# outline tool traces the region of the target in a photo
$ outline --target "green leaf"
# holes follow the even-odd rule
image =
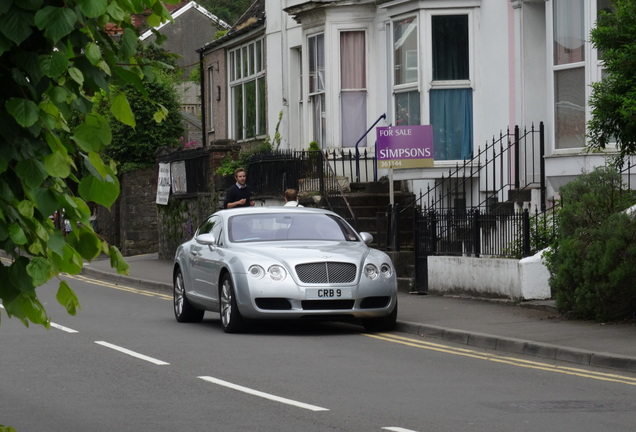
[[[87,57],[91,64],[96,65],[101,59],[101,52],[99,46],[95,43],[90,42],[92,43],[87,44],[85,51]]]
[[[73,139],[81,149],[87,152],[95,151],[95,152],[99,151],[108,145],[112,139],[112,135],[110,127],[107,121],[102,116],[95,114],[89,114],[85,119],[83,123],[75,129]]]
[[[111,111],[115,118],[124,124],[125,124],[134,128],[136,125],[135,118],[129,103],[125,94],[123,92],[116,95],[113,99],[111,105]]]
[[[116,178],[109,175],[106,179],[102,180],[92,175],[88,175],[81,180],[78,189],[81,197],[85,200],[94,202],[108,208],[114,203],[119,195],[120,191],[119,181]]]
[[[75,67],[71,67],[67,69],[70,76],[74,81],[80,85],[83,85],[84,81],[84,77],[82,71],[79,69]]]
[[[160,123],[167,118],[169,112],[168,111],[165,107],[160,104],[159,105],[159,110],[154,113],[153,115],[153,119],[158,123]]]
[[[38,118],[38,114],[39,110],[37,105],[33,101],[20,98],[10,98],[5,104],[6,109],[13,117],[17,121],[20,126],[26,127],[30,127],[35,124]]]
[[[34,203],[30,201],[26,200],[22,200],[24,201],[19,202],[17,206],[18,212],[24,217],[29,219],[33,217],[34,213]]]
[[[45,309],[38,299],[35,293],[21,293],[12,303],[16,305],[22,316],[35,324],[43,325],[46,329],[50,328],[50,322],[45,310]],[[16,313],[17,318],[21,316]],[[28,326],[28,322],[24,324]]]
[[[60,272],[65,272],[71,274],[79,274],[83,267],[83,262],[81,257],[77,251],[69,244],[65,244],[62,249],[62,255],[55,253],[51,256],[53,263]]]
[[[69,156],[59,152],[54,152],[44,157],[45,167],[47,172],[50,176],[55,177],[66,178],[70,175],[71,171],[71,164],[72,160]]]
[[[12,242],[18,245],[23,245],[27,243],[27,238],[22,228],[19,224],[15,223],[9,224],[9,234]]]
[[[12,286],[17,290],[24,293],[32,293],[36,290],[33,282],[26,269],[30,261],[27,257],[21,256],[10,265],[8,271],[8,280],[11,281]]]
[[[16,166],[16,172],[26,186],[32,188],[40,186],[46,177],[46,171],[44,166],[40,160],[34,159],[26,159],[19,162]]]
[[[126,16],[126,14],[119,6],[116,2],[113,2],[107,5],[107,12],[115,21],[120,22],[118,21],[123,21]]]
[[[81,12],[85,15],[90,18],[95,18],[99,17],[105,13],[107,8],[107,0],[78,0],[78,4]]]
[[[57,301],[64,307],[70,315],[75,316],[77,312],[77,309],[81,308],[77,297],[74,291],[70,287],[67,282],[63,280],[60,282],[56,296]]]
[[[27,265],[26,270],[33,282],[34,286],[39,286],[45,283],[50,280],[53,275],[51,264],[48,259],[45,259],[41,257],[36,257],[30,260],[32,261]]]
[[[101,241],[93,231],[85,226],[80,229],[76,230],[76,243],[75,241],[74,246],[84,260],[91,261],[100,255],[102,246]]]
[[[48,56],[40,56],[40,67],[43,73],[47,76],[53,78],[57,78],[61,76],[67,70],[69,63],[67,56],[63,52],[59,51],[55,51]]]
[[[25,11],[20,8],[14,6],[9,8],[8,12],[0,15],[0,33],[17,45],[21,44],[25,40],[32,34],[33,18],[33,14],[29,12]]]
[[[45,36],[52,39],[55,44],[64,37],[71,33],[77,21],[77,16],[71,8],[47,6],[38,11],[35,16],[35,24],[39,29],[44,31]]]
[[[129,264],[125,260],[123,256],[119,250],[115,246],[110,246],[109,251],[110,263],[111,267],[116,269],[119,274],[128,275],[129,273]]]

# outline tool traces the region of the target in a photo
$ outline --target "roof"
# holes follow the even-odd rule
[[[182,2],[177,5],[165,5],[167,9],[171,12],[172,18],[174,20],[188,11],[194,9],[207,17],[221,28],[224,29],[230,29],[230,25],[217,17],[198,4],[194,0],[189,2]],[[144,40],[152,35],[152,30],[148,30],[140,36],[140,40]],[[159,30],[170,23],[170,21],[166,21],[153,29],[155,30]]]
[[[264,26],[264,23],[266,19],[265,8],[265,0],[256,0],[237,21],[224,36],[203,46],[202,48],[197,49],[197,52],[203,52],[222,44],[240,35]]]

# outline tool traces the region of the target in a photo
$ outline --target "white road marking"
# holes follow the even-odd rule
[[[103,341],[95,341],[95,343],[112,349],[118,351],[136,358],[144,360],[157,365],[169,365],[169,363],[144,355],[110,343]]]
[[[56,329],[64,331],[68,333],[78,333],[78,331],[61,325],[52,322],[50,323],[51,327],[57,328]]]
[[[212,377],[206,376],[199,376],[200,379],[246,393],[256,396],[282,403],[313,411],[329,411],[329,409],[316,406],[284,398],[259,391],[238,385]]]
[[[412,430],[399,427],[384,427],[381,429],[395,432],[418,432]]]

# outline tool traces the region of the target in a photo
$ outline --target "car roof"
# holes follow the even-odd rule
[[[224,217],[228,217],[237,215],[254,214],[258,213],[261,214],[270,214],[293,213],[322,214],[326,214],[338,216],[336,213],[325,209],[308,207],[276,206],[253,206],[251,207],[245,207],[230,209],[224,209],[220,210],[215,213]]]

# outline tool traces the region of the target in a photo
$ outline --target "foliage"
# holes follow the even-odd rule
[[[130,108],[135,118],[143,127],[132,127],[117,121],[113,114],[109,114],[113,105],[104,100],[99,102],[98,111],[103,114],[111,126],[112,132],[112,141],[106,150],[107,154],[122,165],[121,172],[131,171],[133,167],[149,167],[155,164],[154,152],[160,147],[178,148],[180,144],[179,137],[185,134],[180,113],[181,109],[175,85],[177,80],[172,76],[166,73],[155,73],[152,81],[147,79],[142,82],[143,92],[130,84],[111,89],[111,93],[118,92],[125,95],[130,102]],[[141,96],[145,93],[147,98]]]
[[[575,317],[602,321],[624,319],[636,311],[636,287],[633,283],[636,278],[636,221],[622,211],[636,202],[630,192],[623,189],[620,174],[610,167],[600,167],[591,172],[580,176],[574,181],[561,188],[561,201],[557,216],[559,231],[550,250],[545,254],[546,264],[550,273],[550,285],[555,296],[557,308],[564,313],[568,313]]]
[[[553,242],[555,234],[557,230],[555,213],[552,211],[540,213],[537,211],[529,216],[530,254],[533,255],[546,248]],[[511,257],[519,259],[523,258],[523,224],[517,224],[515,239],[509,243],[503,251],[504,257]]]
[[[241,150],[237,153],[228,153],[222,158],[220,164],[215,173],[222,176],[232,176],[237,168],[241,167],[246,169],[251,159],[262,154],[271,153],[272,149],[271,144],[265,141],[259,145],[243,150]]]
[[[252,4],[254,0],[199,0],[196,2],[229,25],[234,24]]]
[[[604,149],[608,143],[616,142],[622,160],[625,155],[636,154],[636,77],[633,72],[636,68],[636,3],[632,0],[614,0],[615,12],[600,11],[596,28],[592,30],[590,39],[594,47],[599,50],[606,74],[602,81],[592,84],[592,94],[589,101],[592,111],[592,117],[588,124],[589,147],[593,150]]]
[[[120,252],[97,235],[91,227],[89,201],[109,208],[118,197],[120,190],[115,163],[104,154],[112,140],[112,131],[105,116],[92,111],[92,96],[103,89],[111,102],[111,113],[117,120],[134,129],[136,122],[125,93],[108,91],[108,84],[135,86],[143,98],[149,97],[142,84],[144,76],[152,77],[152,63],[135,58],[138,35],[131,21],[131,15],[148,11],[148,23],[154,26],[171,17],[160,0],[66,0],[62,2],[50,0],[0,2],[0,143],[0,248],[10,259],[10,265],[0,264],[0,296],[7,315],[16,317],[26,325],[30,322],[48,327],[50,322],[44,306],[38,299],[36,288],[62,273],[79,274],[85,260],[89,261],[103,253],[110,255],[112,266],[124,274],[128,267]],[[67,282],[60,279],[56,297],[70,314],[75,314],[80,302]],[[55,227],[51,215],[61,210],[74,228],[66,237]],[[105,28],[121,28],[121,35],[115,40]],[[68,119],[77,114],[77,127],[71,129]]]
[[[275,132],[273,140],[271,138],[268,134],[265,138],[264,143],[265,146],[270,146],[271,150],[276,151],[279,149],[282,139],[281,135],[279,130],[283,115],[283,111],[280,111],[276,127],[275,128]]]

